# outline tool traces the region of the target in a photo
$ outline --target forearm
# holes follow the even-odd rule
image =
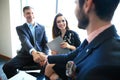
[[[55,63],[60,64],[66,63],[67,62],[66,59],[65,55],[55,55],[53,56],[48,56],[47,58],[49,63],[51,64]]]

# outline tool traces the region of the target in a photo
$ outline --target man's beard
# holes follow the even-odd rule
[[[79,14],[80,17],[78,19],[78,27],[81,29],[86,29],[89,23],[89,20],[87,16],[82,9]]]

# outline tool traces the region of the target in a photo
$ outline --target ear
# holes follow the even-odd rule
[[[84,9],[85,13],[87,14],[90,10],[92,6],[93,2],[93,0],[85,0]]]

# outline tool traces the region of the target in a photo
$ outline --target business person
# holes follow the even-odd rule
[[[70,50],[70,51],[74,50],[79,46],[81,42],[78,34],[74,31],[69,29],[68,22],[64,16],[62,15],[64,14],[58,13],[55,17],[53,23],[52,31],[52,35],[53,39],[57,38],[59,36],[63,38],[64,42],[63,41],[60,45],[61,48],[66,48]],[[62,67],[66,67],[58,64],[48,64],[46,67],[45,71],[45,75],[51,79],[51,80],[55,80],[59,78],[59,75],[55,73],[56,71],[55,69],[55,71],[51,68],[61,68],[62,70]],[[54,55],[58,54],[58,52],[54,50],[53,51],[52,49],[51,54]],[[59,72],[59,69],[56,70]]]
[[[78,48],[74,51],[69,53],[70,54],[62,55],[46,56],[47,59],[50,64],[65,64],[69,61],[74,61],[75,65],[76,65],[75,74],[75,80],[120,80],[120,38],[115,27],[111,22],[112,18],[117,7],[120,1],[120,0],[76,0],[76,4],[75,13],[78,20],[78,27],[81,29],[85,29],[87,32],[88,37],[84,40],[80,47]],[[64,72],[63,74],[65,75]],[[44,58],[44,55],[43,56]],[[64,77],[63,78],[64,80]]]
[[[41,68],[42,70],[42,65],[39,64],[44,62],[41,61],[42,57],[41,59],[40,54],[44,54],[44,55],[46,54],[47,56],[48,52],[48,46],[47,48],[46,44],[48,41],[46,35],[44,26],[40,25],[39,23],[35,22],[34,18],[35,18],[34,14],[34,10],[33,8],[29,6],[25,6],[23,9],[23,13],[25,18],[26,18],[26,23],[22,24],[24,25],[18,26],[16,28],[19,38],[20,39],[22,48],[21,49],[18,53],[18,55],[12,59],[3,66],[3,70],[6,75],[8,79],[15,75],[16,73],[17,75],[17,69],[19,69],[23,67],[24,66],[31,64],[39,65]]]

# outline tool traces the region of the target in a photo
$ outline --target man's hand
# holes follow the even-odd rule
[[[32,50],[32,54],[34,62],[38,63],[42,66],[44,66],[47,62],[47,54],[46,56],[43,52],[39,52],[34,50],[33,52]]]
[[[46,55],[42,52],[38,52],[38,53],[40,57],[40,62],[39,62],[41,66],[44,66],[47,62],[47,55]]]
[[[34,62],[39,63],[40,61],[40,56],[37,51],[33,50],[32,53],[33,58]]]

